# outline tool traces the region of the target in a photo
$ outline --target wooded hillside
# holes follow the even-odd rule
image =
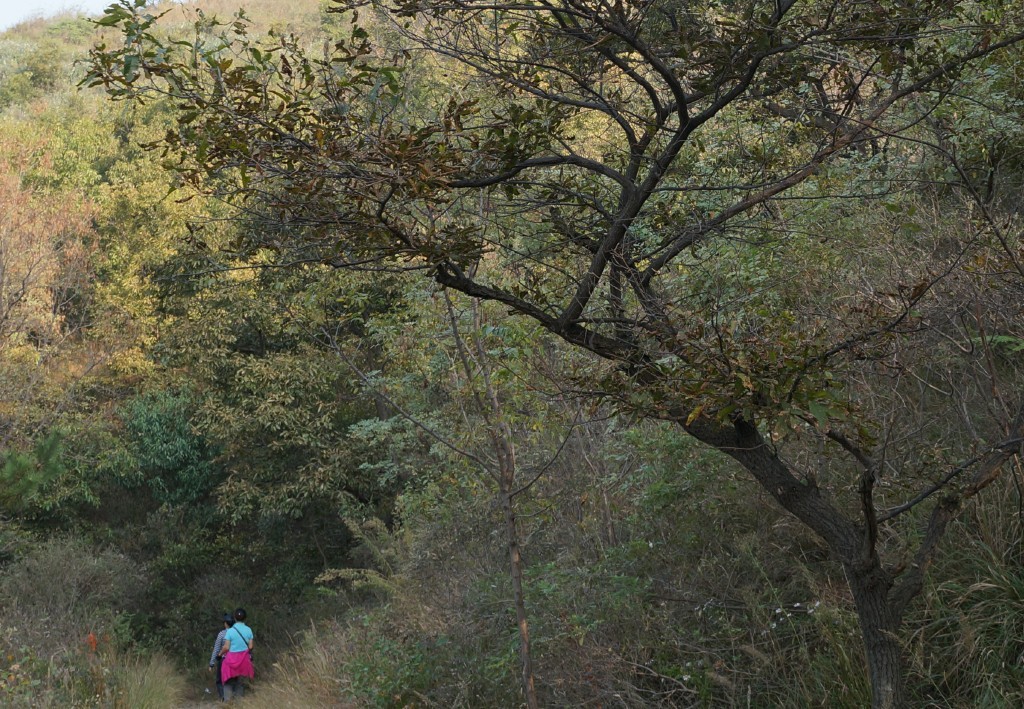
[[[536,707],[1019,706],[1024,700],[1024,528],[1020,454],[1024,440],[1024,246],[1021,222],[1024,12],[1017,2],[840,2],[836,0],[324,2],[118,0],[101,17],[40,19],[0,34],[0,704],[19,706],[188,706],[209,698],[208,657],[224,611],[244,605],[257,636],[251,706]]]

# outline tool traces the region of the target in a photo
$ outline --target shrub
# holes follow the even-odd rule
[[[5,705],[44,706],[81,702],[113,701],[116,681],[111,668],[120,667],[119,650],[129,644],[132,615],[141,611],[139,604],[145,587],[145,575],[126,557],[115,552],[92,549],[82,541],[55,539],[41,544],[5,567],[0,575],[0,656],[7,665],[7,681],[0,691],[0,703]]]
[[[83,542],[67,539],[55,539],[43,543],[22,558],[7,566],[0,577],[0,615],[6,628],[20,628],[22,640],[41,653],[53,654],[83,643],[90,632],[96,634],[109,633],[120,627],[118,618],[127,612],[139,611],[138,604],[145,587],[145,576],[131,560],[117,552],[94,550]]]

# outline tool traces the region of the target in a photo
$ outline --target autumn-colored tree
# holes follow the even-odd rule
[[[82,240],[89,230],[89,211],[87,206],[70,203],[66,200],[33,193],[22,187],[18,176],[8,172],[0,175],[0,202],[3,208],[0,221],[0,345],[7,349],[25,345],[42,348],[52,345],[76,325],[75,298],[80,294],[87,279],[88,247]]]
[[[91,266],[90,255],[94,247],[91,236],[91,207],[82,197],[51,194],[24,187],[13,160],[19,152],[14,148],[8,148],[8,158],[0,168],[0,360],[5,372],[0,383],[0,448],[30,442],[46,423],[35,418],[31,402],[42,396],[48,385],[67,377],[54,377],[53,366],[76,340],[87,317],[85,300]]]

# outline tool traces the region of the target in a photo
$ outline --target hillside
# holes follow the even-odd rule
[[[1015,706],[1023,703],[1020,444],[1024,440],[1021,193],[1024,104],[1019,73],[1024,17],[1014,3],[732,3],[378,4],[354,8],[317,0],[139,4],[125,0],[91,21],[72,15],[24,23],[0,35],[0,705],[9,706],[197,706],[215,699],[209,656],[224,614],[243,606],[256,636],[246,706],[434,707]]]

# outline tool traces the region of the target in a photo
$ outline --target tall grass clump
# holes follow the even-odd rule
[[[266,675],[261,677],[258,691],[246,696],[246,706],[250,709],[304,709],[308,707],[338,707],[343,709],[356,706],[346,701],[343,697],[337,668],[342,661],[345,647],[334,623],[327,623],[321,628],[313,624],[300,635],[297,645],[289,652],[280,654]]]
[[[1024,707],[1024,555],[1021,521],[1012,489],[1003,489],[1006,495],[970,510],[933,578],[945,580],[927,589],[920,609],[913,619],[912,669],[921,700],[931,706]]]
[[[186,681],[175,665],[161,653],[145,656],[122,656],[114,666],[113,681],[116,687],[113,704],[114,709],[171,709],[182,706],[185,700],[186,688]]]

